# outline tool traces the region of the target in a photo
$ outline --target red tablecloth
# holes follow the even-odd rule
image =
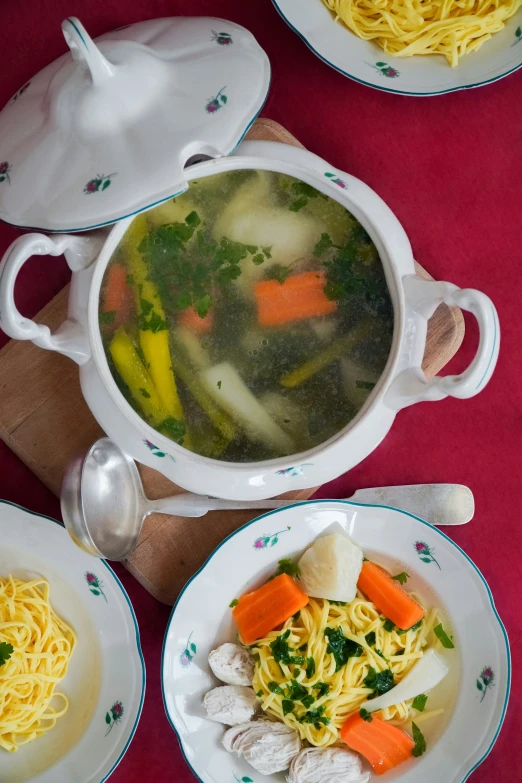
[[[320,492],[323,497],[344,497],[359,487],[422,482],[459,482],[471,487],[476,497],[476,517],[469,526],[448,531],[480,567],[491,587],[511,640],[514,664],[512,698],[504,727],[490,757],[472,776],[473,783],[511,783],[522,775],[513,751],[520,741],[520,715],[522,711],[522,613],[518,594],[522,540],[520,529],[522,418],[521,394],[522,374],[520,339],[522,334],[520,264],[522,252],[522,71],[484,88],[424,99],[403,97],[372,90],[348,80],[320,62],[285,25],[268,0],[200,0],[195,4],[180,0],[20,0],[0,2],[1,55],[0,106],[39,69],[65,51],[59,23],[70,13],[78,15],[93,36],[129,23],[155,17],[198,14],[228,18],[249,27],[269,55],[273,70],[271,93],[262,114],[281,122],[311,150],[368,183],[387,201],[407,230],[417,259],[437,278],[480,289],[492,297],[499,311],[502,333],[500,360],[495,375],[485,391],[472,400],[420,404],[401,412],[388,438],[364,463]],[[112,778],[113,783],[192,781],[163,711],[160,688],[160,653],[170,609],[156,602],[122,567],[116,567],[137,612],[148,673],[145,707],[133,744]],[[59,518],[59,502],[4,445],[0,442],[0,497]],[[32,259],[21,275],[18,302],[24,314],[33,315],[67,282],[69,275],[62,259]],[[451,369],[466,367],[476,345],[475,325],[470,322],[465,344]],[[18,234],[13,228],[0,224],[0,252]]]

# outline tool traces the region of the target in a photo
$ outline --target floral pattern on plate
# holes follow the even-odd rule
[[[106,190],[110,186],[112,182],[112,178],[117,175],[117,171],[107,175],[102,174],[102,175],[97,174],[96,177],[87,182],[84,188],[84,194],[91,194]]]
[[[233,40],[230,34],[226,32],[217,32],[211,29],[212,35],[213,33],[211,40],[216,42],[219,45],[225,46],[233,44]]]
[[[426,563],[435,563],[440,571],[441,569],[440,565],[434,556],[434,549],[424,542],[420,541],[415,541],[414,547],[421,560]]]
[[[207,113],[212,114],[219,110],[227,103],[228,99],[226,95],[222,92],[226,89],[226,85],[225,87],[221,88],[217,95],[209,98],[205,107]]]
[[[107,713],[106,712],[105,721],[108,726],[108,730],[106,731],[105,736],[107,736],[112,730],[116,724],[120,722],[122,718],[124,713],[124,709],[123,705],[121,701],[116,701]]]
[[[396,78],[400,76],[400,72],[396,69],[384,62],[376,62],[375,64],[367,63],[371,67],[378,71],[384,76],[388,78]]]
[[[325,177],[329,178],[333,183],[337,185],[343,189],[347,189],[347,183],[335,174],[331,172],[325,172]]]
[[[174,457],[166,452],[161,450],[154,444],[148,440],[143,440],[144,444],[149,448],[153,455],[159,458],[163,458],[167,457],[174,462],[176,461]]]
[[[287,528],[276,532],[276,533],[269,535],[264,534],[256,539],[252,547],[257,550],[264,549],[275,546],[278,543],[280,535],[289,531],[292,528],[288,525]]]
[[[96,574],[89,572],[85,572],[85,579],[88,585],[90,591],[93,595],[98,596],[102,596],[108,604],[107,598],[102,588],[103,584]]]
[[[278,475],[294,477],[303,475],[303,469],[306,467],[312,467],[314,463],[304,463],[297,466],[291,466],[287,468],[278,470],[276,471],[276,475]]]
[[[486,666],[482,671],[479,677],[476,682],[476,687],[482,694],[480,701],[482,703],[486,695],[488,689],[494,685],[495,675],[493,670],[490,666]]]
[[[2,161],[4,162],[0,162],[0,183],[6,180],[10,185],[10,180],[9,173],[13,167],[6,161]]]
[[[191,632],[187,641],[187,644],[180,656],[180,661],[182,666],[186,668],[192,663],[193,659],[197,652],[197,648],[195,643],[191,642],[192,636],[192,632]]]

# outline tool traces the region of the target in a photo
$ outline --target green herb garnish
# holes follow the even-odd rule
[[[449,649],[454,649],[454,644],[451,639],[445,631],[441,623],[434,627],[434,632],[444,648]]]
[[[391,620],[387,619],[385,619],[383,623],[384,630],[388,632],[393,632],[395,629],[395,625]]]
[[[408,573],[404,572],[402,572],[392,577],[392,579],[398,581],[400,585],[404,585],[410,577]]]
[[[314,703],[315,699],[313,695],[308,695],[302,699],[301,698],[301,702],[307,709]]]
[[[288,628],[284,633],[276,638],[269,646],[275,661],[280,664],[295,665],[304,663],[304,657],[292,655],[294,651],[288,644],[287,640],[290,634],[290,630]]]
[[[255,265],[259,265],[263,264],[265,260],[265,256],[261,253],[260,253],[253,255],[252,261]]]
[[[319,699],[324,696],[328,694],[330,690],[330,688],[329,684],[322,682],[320,682],[313,686],[312,685],[312,690],[318,689],[317,690],[319,691],[316,698]]]
[[[356,380],[355,384],[356,388],[360,388],[364,389],[371,390],[375,387],[376,383],[362,380]]]
[[[169,418],[165,419],[158,428],[158,430],[180,445],[183,445],[184,437],[186,433],[186,426],[184,421],[170,416]]]
[[[220,379],[217,383],[217,388],[220,389],[221,389],[222,385],[222,381]]]
[[[327,725],[330,723],[330,719],[324,716],[325,706],[323,705],[313,710],[309,710],[302,716],[298,718],[299,722],[303,723],[318,724]]]
[[[395,685],[393,673],[389,668],[379,673],[375,668],[370,667],[367,675],[363,681],[365,686],[373,691],[371,698],[385,693],[392,689]]]
[[[266,258],[267,259],[271,259],[272,255],[271,254],[272,246],[268,246],[270,247],[261,247],[261,249]]]
[[[4,665],[11,657],[14,651],[14,647],[10,644],[5,642],[0,642],[0,666]]]
[[[282,574],[286,574],[294,578],[300,579],[300,570],[298,564],[293,560],[289,558],[284,558],[278,561],[278,568],[273,578]]]
[[[306,660],[306,676],[309,680],[310,679],[314,676],[316,670],[316,666],[315,661],[313,657],[308,657]]]
[[[149,392],[145,389],[144,388],[140,388],[139,390],[143,397],[146,398],[150,398],[151,396]]]
[[[305,644],[302,645],[297,649],[301,652],[306,651],[308,646],[306,642]]]
[[[268,688],[271,692],[281,696],[284,696],[284,692],[280,686],[275,682],[274,681],[270,681],[267,686]]]
[[[330,605],[339,606],[343,606],[343,607],[347,605],[346,602],[338,601],[329,601]]]
[[[266,279],[273,279],[278,281],[282,285],[288,277],[290,273],[290,269],[287,267],[280,264],[274,264],[267,270],[266,275]]]
[[[293,701],[287,699],[283,699],[282,703],[283,715],[285,716],[289,713],[293,712],[295,706]]]
[[[360,657],[364,649],[356,642],[345,637],[340,626],[336,629],[327,627],[324,633],[328,640],[327,652],[334,656],[336,663],[336,671],[338,671],[346,664],[350,657]]]
[[[100,324],[105,325],[112,325],[115,321],[116,311],[108,311],[100,313],[99,318]]]
[[[238,599],[233,599],[229,605],[230,608],[233,608],[238,605],[239,602]]]
[[[412,751],[412,755],[415,757],[420,757],[426,751],[427,747],[425,739],[422,733],[416,724],[412,721],[412,727],[413,739],[415,743],[415,746]]]
[[[126,277],[126,284],[130,286],[134,286],[135,282],[134,278],[132,274],[127,274]]]
[[[384,661],[388,663],[390,662],[388,658],[385,657],[381,650],[377,649],[375,651],[377,655],[379,655]]]
[[[301,611],[299,610],[292,616],[292,620],[294,623],[298,621],[300,617],[301,613]]]
[[[264,696],[264,692],[261,690],[259,690],[256,694],[256,695],[258,698],[262,698]]]
[[[314,256],[318,257],[320,256],[329,249],[335,246],[330,236],[326,233],[322,233],[320,240],[316,244],[313,252]]]
[[[363,708],[361,708],[359,712],[360,717],[365,721],[370,722],[372,722],[373,719],[371,713],[367,710]]]
[[[287,690],[286,697],[290,700],[296,701],[300,701],[308,695],[308,690],[294,679],[293,678],[287,686]]]
[[[365,640],[367,644],[371,647],[375,645],[376,641],[376,635],[375,631],[372,631],[365,636]]]
[[[427,694],[420,694],[414,698],[412,704],[412,708],[420,712],[424,711],[428,698]]]

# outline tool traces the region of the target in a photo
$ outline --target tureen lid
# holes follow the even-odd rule
[[[149,208],[188,189],[183,167],[196,156],[220,157],[232,152],[261,109],[270,85],[270,61],[250,32],[238,25],[215,18],[167,18],[139,23],[105,34],[93,42],[78,19],[70,17],[61,26],[71,51],[49,65],[20,89],[0,113],[0,219],[17,226],[52,231],[80,231],[106,225]]]

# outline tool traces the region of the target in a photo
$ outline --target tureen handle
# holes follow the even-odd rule
[[[435,401],[450,396],[464,399],[469,398],[482,391],[493,374],[499,354],[500,332],[498,315],[491,299],[482,292],[472,289],[460,289],[455,285],[447,282],[429,281],[423,280],[414,274],[403,278],[403,283],[407,305],[418,319],[418,326],[426,332],[428,320],[442,302],[451,307],[458,307],[473,314],[478,322],[480,338],[476,355],[467,369],[459,375],[437,376],[427,381],[420,366],[411,366],[400,373],[391,384],[385,396],[385,403],[395,411],[421,401]]]
[[[81,365],[87,362],[90,357],[90,348],[88,338],[83,328],[78,322],[68,319],[52,334],[48,326],[37,324],[33,321],[22,316],[16,308],[14,293],[16,278],[23,264],[33,255],[46,255],[61,256],[66,250],[76,267],[80,263],[79,259],[83,258],[83,265],[87,266],[86,249],[87,238],[69,235],[57,235],[52,238],[43,234],[33,233],[18,237],[8,249],[0,265],[0,327],[12,338],[22,340],[30,340],[39,347],[56,351],[69,357]]]
[[[103,55],[91,38],[78,18],[74,17],[68,17],[62,24],[62,30],[66,41],[71,51],[74,60],[81,60],[85,61],[90,71],[92,78],[94,84],[98,84],[110,77],[114,74],[114,68]]]

